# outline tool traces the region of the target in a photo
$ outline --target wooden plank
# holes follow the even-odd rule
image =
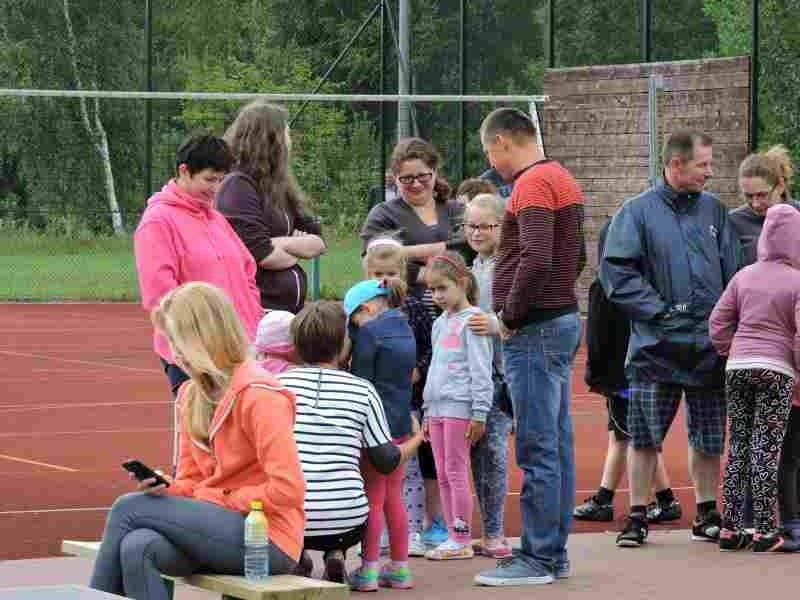
[[[316,599],[335,600],[349,598],[349,588],[345,585],[290,575],[279,575],[273,576],[263,582],[251,582],[240,576],[234,576],[214,574],[196,574],[185,578],[167,576],[162,574],[163,578],[242,600],[312,600]],[[61,547],[62,553],[88,558],[95,558],[99,550],[100,541],[86,541],[64,540]]]
[[[234,597],[241,600],[311,600],[315,599],[336,600],[349,598],[349,590],[347,586],[335,583],[290,575],[273,576],[261,583],[249,582],[242,577],[222,575],[197,574],[182,579],[187,584],[207,590]]]

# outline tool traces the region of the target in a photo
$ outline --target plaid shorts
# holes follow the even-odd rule
[[[638,449],[649,448],[660,449],[679,407],[681,399],[685,394],[687,408],[687,423],[689,446],[708,455],[721,455],[724,451],[726,423],[726,405],[725,390],[721,388],[702,388],[655,382],[631,382],[629,390],[630,394],[628,406],[628,429],[631,435],[633,447]]]

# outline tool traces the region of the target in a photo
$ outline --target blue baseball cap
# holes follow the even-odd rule
[[[345,295],[343,304],[348,320],[357,309],[363,304],[379,296],[384,296],[388,295],[388,291],[381,281],[376,279],[362,281],[350,288]]]

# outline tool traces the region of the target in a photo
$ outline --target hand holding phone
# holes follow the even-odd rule
[[[122,463],[123,468],[133,474],[133,475],[140,483],[149,479],[155,480],[149,487],[153,488],[162,485],[169,488],[170,483],[162,476],[140,461],[133,459]]]

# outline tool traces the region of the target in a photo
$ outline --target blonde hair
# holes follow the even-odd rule
[[[401,243],[393,234],[389,233],[380,234],[372,238],[367,245],[367,249],[362,260],[362,265],[365,275],[368,276],[374,264],[379,261],[384,262],[389,262],[397,267],[397,272],[398,276],[404,279],[407,277],[407,259]]]
[[[782,171],[780,163],[765,154],[758,153],[754,153],[747,156],[740,165],[739,170],[739,178],[760,178],[767,182],[770,186],[776,186],[782,182]]]
[[[498,221],[502,222],[505,214],[506,208],[504,200],[497,194],[482,193],[475,196],[467,205],[466,209],[475,208],[482,210],[486,210],[494,214]]]
[[[783,196],[788,198],[789,190],[791,186],[794,170],[791,154],[785,146],[781,145],[774,145],[765,152],[765,156],[776,164],[786,189]]]
[[[151,313],[151,319],[155,327],[168,338],[174,350],[182,356],[181,365],[186,369],[190,379],[183,388],[182,397],[189,433],[197,441],[208,443],[210,424],[217,406],[229,384],[235,369],[247,359],[249,343],[246,333],[230,301],[222,290],[209,284],[201,282],[191,282],[176,288],[163,297],[159,304]]]

